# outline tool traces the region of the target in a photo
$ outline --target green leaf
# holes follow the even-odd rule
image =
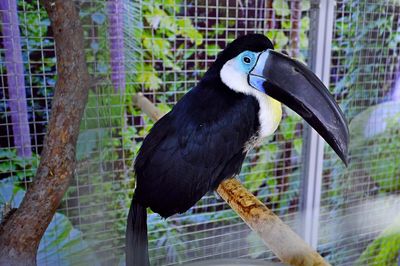
[[[169,16],[164,10],[157,8],[153,8],[151,12],[144,15],[145,19],[146,19],[147,23],[149,23],[152,28],[156,30],[159,29],[174,32],[177,30],[177,25],[173,17]]]
[[[0,158],[13,158],[17,156],[16,154],[16,150],[14,149],[15,150],[5,148],[1,148],[0,151]]]
[[[302,31],[301,33],[300,31],[300,49],[303,50],[304,50],[308,49],[309,45],[309,42],[308,37],[306,33]]]
[[[274,9],[276,14],[283,17],[290,15],[290,10],[288,4],[285,0],[274,0],[272,5]]]
[[[143,36],[143,45],[147,51],[148,51],[154,55],[157,59],[161,59],[165,57],[172,57],[171,54],[170,44],[168,40],[164,38],[158,37],[147,36]]]
[[[295,127],[296,123],[294,123],[292,118],[289,115],[285,120],[285,121],[280,124],[280,126],[281,132],[285,140],[292,140],[294,137],[295,131]]]
[[[86,158],[90,158],[91,157],[94,150],[99,147],[103,147],[105,146],[100,144],[102,144],[106,141],[110,141],[110,129],[106,128],[97,128],[95,129],[91,129],[85,130],[79,134],[78,140],[78,144],[76,150],[76,156],[77,160],[82,160]]]
[[[380,265],[384,266],[389,265],[398,265],[398,259],[400,248],[400,217],[397,217],[394,223],[388,227],[372,242],[366,248],[358,259],[355,264],[356,266],[367,265]]]
[[[282,29],[286,30],[290,30],[292,28],[292,24],[290,20],[285,20],[281,22],[282,28]]]
[[[303,141],[301,138],[295,138],[293,142],[295,151],[300,155],[302,153],[302,149]]]
[[[44,264],[53,264],[74,265],[97,264],[99,263],[93,253],[89,246],[83,239],[81,232],[73,227],[71,223],[65,215],[58,213],[56,213],[48,227],[40,243],[37,255],[37,261],[38,265]]]
[[[72,224],[66,216],[60,213],[55,213],[40,242],[36,258],[38,265],[56,265],[60,264],[65,265],[86,265],[91,264],[96,265],[99,263],[93,253],[89,246],[83,239],[82,233],[73,227]],[[12,179],[0,180],[0,206],[2,206],[6,203],[10,203],[13,208],[18,208],[25,195],[25,191],[21,188],[17,187]]]
[[[163,58],[163,63],[166,68],[170,68],[175,71],[181,71],[181,68],[175,63],[177,62],[174,62],[168,58],[166,57]]]
[[[171,106],[167,104],[163,103],[159,103],[158,105],[157,103],[157,108],[164,114],[169,113],[167,112],[171,111]]]
[[[203,40],[203,36],[195,29],[190,19],[189,18],[185,18],[177,21],[177,23],[179,27],[179,29],[178,33],[185,37],[187,37],[193,42],[197,45],[198,45],[202,44]]]
[[[81,130],[99,128],[109,128],[115,126],[120,126],[123,122],[123,111],[122,104],[124,100],[119,93],[115,93],[111,84],[103,86],[98,86],[96,91],[89,91],[88,103],[85,108],[85,112],[81,124]]]
[[[302,0],[301,3],[301,9],[302,11],[306,11],[310,9],[310,0]]]
[[[301,20],[301,31],[305,31],[304,32],[309,30],[310,28],[310,21],[309,17],[303,17]]]
[[[16,165],[11,161],[8,161],[0,163],[0,173],[3,173],[8,174],[15,171],[16,169]]]
[[[289,39],[286,36],[283,31],[279,30],[271,30],[266,33],[267,37],[272,40],[276,49],[284,49],[284,48],[288,43]]]
[[[207,55],[210,56],[217,56],[217,55],[221,50],[221,48],[216,44],[208,44],[207,46],[206,44]]]
[[[186,60],[192,56],[196,51],[196,49],[181,49],[185,52],[184,53],[183,59]]]
[[[146,65],[144,66],[139,67],[138,71],[137,82],[142,83],[145,87],[147,89],[153,90],[157,90],[160,88],[162,81],[158,76],[158,75],[154,68],[150,66]]]
[[[177,0],[161,0],[163,1],[159,1],[162,5],[169,8],[173,8],[174,11],[178,13],[180,11],[181,7],[181,1]]]
[[[220,25],[221,23],[217,21],[211,28],[209,31],[209,36],[211,37],[215,37],[220,35],[224,33],[226,29],[226,28]]]

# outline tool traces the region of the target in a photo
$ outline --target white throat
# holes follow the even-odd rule
[[[248,84],[247,78],[247,74],[240,70],[236,63],[235,59],[232,59],[225,63],[220,72],[221,81],[231,89],[238,92],[253,96],[258,100],[260,110],[258,114],[260,125],[260,130],[257,138],[264,138],[273,134],[276,130],[281,120],[282,114],[282,110],[281,103],[277,101],[269,96],[255,89]]]

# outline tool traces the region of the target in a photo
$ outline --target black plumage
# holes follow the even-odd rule
[[[273,50],[271,42],[264,35],[252,34],[236,39],[222,51],[196,87],[186,94],[171,111],[156,123],[149,134],[145,139],[135,162],[137,185],[129,212],[126,236],[127,256],[127,265],[148,266],[146,208],[150,207],[153,211],[165,217],[184,212],[196,203],[205,193],[216,188],[222,180],[231,177],[239,172],[247,151],[249,144],[254,142],[260,135],[265,136],[271,134],[276,129],[281,117],[280,102],[287,105],[303,117],[331,146],[346,165],[349,135],[346,119],[329,91],[313,72],[297,61]]]
[[[260,124],[258,119],[259,105],[255,97],[236,92],[227,87],[220,79],[220,70],[225,62],[246,50],[257,52],[272,48],[272,44],[263,35],[248,35],[234,41],[219,55],[216,61],[197,86],[187,93],[175,106],[171,111],[157,122],[145,139],[135,162],[135,170],[137,178],[137,185],[134,198],[140,204],[147,207],[164,217],[187,211],[192,206],[207,192],[216,188],[222,180],[239,173],[241,166],[246,154],[245,149],[246,142],[258,132]]]
[[[197,86],[184,96],[173,109],[173,110],[157,122],[144,142],[138,155],[135,166],[137,178],[137,187],[135,191],[135,200],[164,217],[184,212],[192,206],[208,191],[216,187],[224,179],[238,173],[245,155],[244,148],[246,141],[258,131],[258,105],[255,98],[234,92],[222,86],[214,87],[215,83],[213,87]]]
[[[273,48],[272,44],[264,35],[252,34],[238,38],[225,48],[218,56],[216,60],[198,84],[181,99],[168,114],[157,121],[144,141],[135,161],[136,185],[135,192],[129,212],[126,236],[126,265],[137,265],[144,266],[149,265],[147,245],[146,206],[151,208],[155,212],[165,217],[184,212],[194,205],[203,195],[217,187],[221,181],[239,173],[241,166],[246,154],[245,147],[246,143],[258,133],[260,125],[258,114],[260,107],[255,97],[236,92],[226,86],[220,78],[220,70],[226,62],[245,51],[259,52]]]

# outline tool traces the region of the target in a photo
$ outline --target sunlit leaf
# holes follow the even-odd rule
[[[145,87],[146,89],[155,90],[159,89],[162,82],[162,81],[158,76],[156,71],[150,66],[145,65],[147,66],[140,67],[138,70],[137,82],[142,83]]]
[[[217,55],[221,50],[221,49],[218,45],[214,44],[210,44],[206,46],[207,51],[207,55],[210,56],[217,56]]]
[[[284,33],[283,31],[275,30],[271,30],[266,33],[267,37],[273,42],[276,49],[284,49],[284,48],[288,43],[289,39],[288,38]]]
[[[289,6],[286,0],[274,0],[273,3],[273,7],[277,15],[284,17],[290,15],[290,11]]]
[[[203,41],[203,36],[196,30],[192,24],[191,20],[189,18],[185,18],[183,19],[179,19],[177,23],[179,27],[179,33],[183,36],[187,37],[193,42],[197,45],[200,45]]]

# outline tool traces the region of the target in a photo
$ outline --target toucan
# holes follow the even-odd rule
[[[150,265],[149,261],[146,217],[148,208],[165,218],[177,213],[182,213],[188,210],[208,192],[215,190],[224,179],[231,178],[239,173],[247,152],[264,138],[274,133],[280,123],[282,115],[282,102],[305,119],[325,140],[346,164],[349,133],[345,117],[329,91],[313,72],[300,62],[274,50],[272,42],[263,34],[250,34],[239,37],[226,46],[218,55],[215,61],[195,87],[186,93],[168,113],[156,122],[143,142],[135,161],[136,186],[128,216],[126,234],[126,265],[145,266]]]

